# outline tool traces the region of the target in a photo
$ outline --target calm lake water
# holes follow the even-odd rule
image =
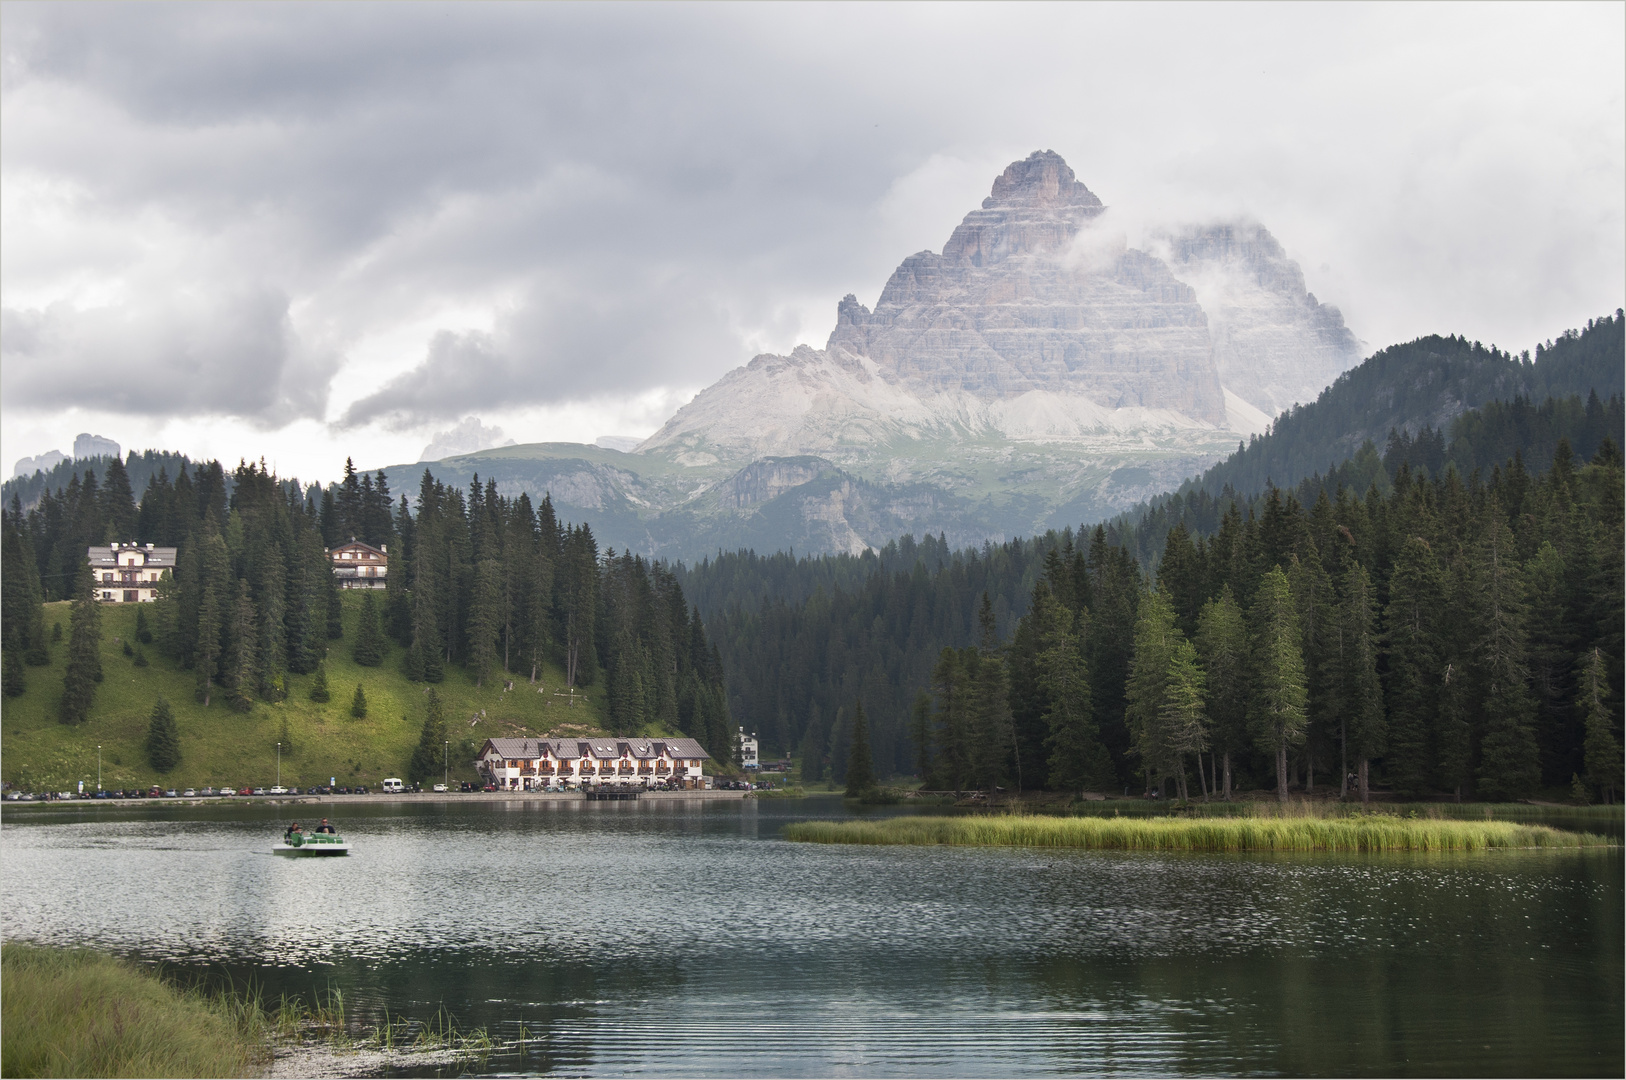
[[[0,925],[6,938],[98,947],[260,982],[271,994],[341,987],[353,1019],[369,1024],[388,1013],[424,1020],[444,1006],[462,1027],[485,1026],[500,1040],[527,1036],[526,1051],[488,1060],[492,1074],[825,1076],[1263,1073],[1363,1075],[1620,1075],[1623,1070],[1623,859],[1619,849],[1586,853],[1513,852],[1470,856],[1239,856],[816,846],[777,839],[789,820],[846,816],[838,799],[732,803],[577,803],[359,804],[333,808],[356,853],[344,860],[276,859],[267,849],[287,812],[264,806],[182,811],[70,807],[7,812],[0,834]]]

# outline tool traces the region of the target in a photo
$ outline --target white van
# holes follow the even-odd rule
[[[403,792],[404,788],[403,780],[397,778],[385,778],[382,782],[382,791],[385,793],[398,793]]]

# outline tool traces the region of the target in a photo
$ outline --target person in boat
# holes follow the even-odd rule
[[[285,840],[290,840],[296,835],[303,835],[303,830],[299,823],[297,822],[291,824],[285,832]]]
[[[315,833],[336,834],[336,829],[329,823],[328,819],[323,818],[320,825],[315,829]]]

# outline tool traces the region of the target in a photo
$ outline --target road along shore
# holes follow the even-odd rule
[[[309,795],[148,798],[132,799],[77,799],[3,803],[6,813],[27,808],[98,806],[143,807],[214,805],[372,805],[384,803],[553,802],[588,802],[587,792],[542,792],[508,791],[504,792],[392,793],[371,793],[364,795]],[[724,801],[751,798],[756,794],[750,791],[698,790],[694,791],[656,791],[638,792],[638,801]]]

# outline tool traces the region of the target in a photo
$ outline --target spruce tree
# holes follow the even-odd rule
[[[155,770],[161,773],[169,773],[181,760],[178,733],[170,705],[164,698],[158,697],[151,713],[145,747],[148,761]]]
[[[148,622],[145,607],[138,607],[136,620],[135,635],[138,642],[144,645],[153,643],[154,638]]]
[[[933,771],[931,708],[930,696],[921,690],[916,695],[911,711],[910,728],[910,736],[916,750],[916,767],[923,784],[928,783]]]
[[[1479,584],[1477,659],[1483,694],[1479,711],[1485,720],[1477,779],[1477,793],[1491,799],[1518,799],[1534,793],[1540,780],[1538,749],[1534,733],[1535,703],[1528,687],[1524,618],[1526,609],[1514,538],[1493,504],[1492,521],[1476,557],[1475,576]]]
[[[1178,631],[1171,599],[1165,587],[1145,596],[1139,606],[1126,685],[1126,722],[1131,738],[1131,749],[1148,772],[1148,787],[1154,775],[1159,778],[1176,773],[1175,753],[1164,725],[1168,678]]]
[[[258,622],[247,579],[238,583],[238,594],[228,627],[227,676],[228,703],[236,711],[249,712],[253,705],[252,694],[259,682],[258,645]]]
[[[1101,740],[1093,711],[1088,667],[1082,640],[1082,616],[1074,617],[1074,625],[1064,627],[1063,620],[1069,619],[1066,607],[1051,604],[1052,626],[1039,628],[1043,647],[1037,658],[1038,682],[1046,700],[1043,718],[1048,732],[1044,742],[1048,752],[1048,786],[1059,790],[1082,791],[1088,788],[1102,789],[1115,782],[1109,757]]]
[[[427,694],[425,719],[420,735],[420,739],[411,756],[407,771],[409,781],[416,783],[429,779],[443,762],[445,753],[446,721],[438,692],[432,687]]]
[[[1384,633],[1388,664],[1384,688],[1390,737],[1384,764],[1393,789],[1405,795],[1421,795],[1428,787],[1442,668],[1438,621],[1443,616],[1444,592],[1435,553],[1425,539],[1413,536],[1402,545],[1390,576],[1389,603],[1384,612]]]
[[[1251,716],[1255,737],[1260,749],[1275,757],[1278,797],[1285,802],[1287,797],[1289,748],[1303,743],[1306,718],[1306,690],[1298,621],[1286,575],[1278,565],[1261,577],[1250,612],[1254,703]]]
[[[1614,733],[1614,720],[1610,703],[1610,691],[1602,649],[1594,648],[1588,656],[1582,673],[1580,706],[1585,722],[1584,753],[1588,782],[1602,791],[1606,803],[1612,803],[1614,794],[1622,789],[1623,760],[1621,746]]]
[[[1341,654],[1338,658],[1336,689],[1343,699],[1342,714],[1346,723],[1349,746],[1358,764],[1360,796],[1363,804],[1368,801],[1370,788],[1369,769],[1371,759],[1381,756],[1386,748],[1387,726],[1377,664],[1377,643],[1375,639],[1375,597],[1369,576],[1359,562],[1352,562],[1345,576],[1344,593],[1338,614],[1341,625]]]
[[[373,590],[365,590],[355,636],[352,643],[352,657],[357,666],[376,667],[383,662],[385,645],[376,601]]]
[[[1249,688],[1247,674],[1249,667],[1249,644],[1244,616],[1228,584],[1222,587],[1217,598],[1205,604],[1199,616],[1196,644],[1199,660],[1207,677],[1207,705],[1213,749],[1222,761],[1223,773],[1216,786],[1226,800],[1231,796],[1233,756],[1246,749],[1249,739],[1247,720]]]
[[[134,652],[133,666],[140,668],[149,666],[149,662],[143,647],[137,647]]]
[[[81,562],[78,577],[78,590],[71,609],[68,654],[64,678],[64,695],[61,701],[59,715],[62,723],[79,725],[88,719],[102,671],[100,656],[100,610],[88,562]]]
[[[350,707],[350,714],[353,718],[362,719],[367,716],[368,706],[365,694],[362,685],[357,683]]]
[[[1165,743],[1165,752],[1173,764],[1181,801],[1190,801],[1184,756],[1191,753],[1199,756],[1208,747],[1204,673],[1198,663],[1194,648],[1177,627],[1170,648],[1159,720],[1160,734]]]
[[[504,621],[504,608],[501,584],[501,567],[495,559],[483,559],[475,571],[473,595],[468,613],[469,666],[474,669],[477,686],[481,686],[500,664],[496,649]],[[638,729],[630,727],[626,733]]]
[[[22,651],[18,643],[10,641],[0,652],[0,661],[3,661],[3,688],[5,696],[16,697],[22,695],[26,689]]]
[[[331,696],[324,662],[320,662],[316,668],[308,694],[310,700],[319,703],[325,703],[331,700]]]
[[[851,734],[851,740],[846,773],[846,796],[858,798],[874,788],[873,763],[868,737],[867,722],[861,701],[855,703]]]

